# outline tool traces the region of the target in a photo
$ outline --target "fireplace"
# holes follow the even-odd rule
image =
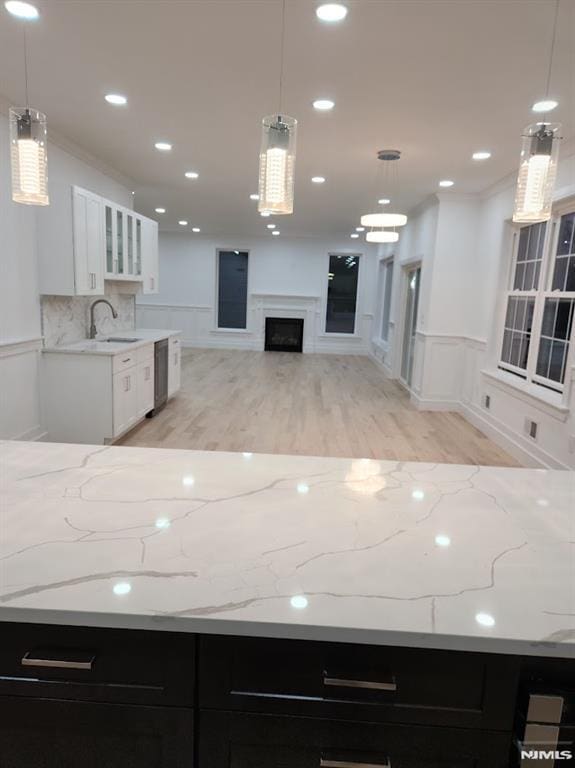
[[[303,336],[304,320],[295,318],[284,318],[266,317],[265,322],[265,351],[303,352]]]

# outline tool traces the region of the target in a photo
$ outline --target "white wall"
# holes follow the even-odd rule
[[[420,408],[458,411],[525,464],[563,468],[575,468],[575,370],[568,371],[563,402],[559,404],[541,388],[527,390],[516,378],[501,373],[497,367],[500,343],[500,312],[512,245],[511,218],[514,200],[515,177],[509,176],[482,196],[465,196],[449,193],[439,194],[412,214],[394,250],[398,267],[417,259],[422,263],[422,298],[419,316],[411,400]],[[402,271],[394,269],[392,313],[394,332],[385,346],[377,339],[372,339],[371,354],[393,377],[398,377],[401,353],[400,337],[403,310]],[[558,200],[575,194],[575,154],[564,154],[560,161],[556,196]],[[528,437],[526,427],[528,419],[538,423],[537,441]],[[380,256],[389,256],[393,249],[387,248]],[[485,407],[485,395],[490,397],[490,408]],[[373,328],[379,327],[377,317]]]
[[[128,189],[88,163],[50,143],[48,147],[48,166],[50,206],[41,208],[13,203],[11,199],[11,178],[9,160],[9,131],[7,118],[0,113],[0,403],[0,438],[19,439],[37,439],[44,434],[40,409],[39,357],[42,340],[38,258],[38,238],[45,236],[47,221],[52,234],[48,246],[55,252],[66,247],[69,251],[72,235],[70,186],[78,184],[131,207],[131,195]]]
[[[144,327],[164,327],[182,329],[185,346],[262,349],[263,345],[263,318],[274,310],[285,316],[305,316],[304,351],[366,353],[371,332],[376,258],[376,249],[360,240],[343,242],[288,238],[216,239],[185,233],[160,233],[160,294],[137,297],[137,325]],[[223,331],[217,329],[216,310],[216,249],[249,250],[248,279],[248,318],[246,331]],[[361,253],[356,321],[356,334],[324,334],[324,325],[329,253]]]

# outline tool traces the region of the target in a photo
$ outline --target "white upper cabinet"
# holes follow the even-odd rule
[[[39,221],[39,237],[40,293],[58,295],[105,295],[105,280],[130,281],[147,293],[158,293],[158,224],[153,221],[87,190],[73,186],[71,194],[71,205],[67,216],[61,215],[66,212],[62,200],[59,212],[51,206],[44,211]],[[65,232],[69,226],[69,240]]]
[[[104,291],[104,266],[102,258],[103,237],[102,218],[102,199],[87,191],[74,188],[73,193],[73,241],[75,284],[75,290],[77,295],[102,295]]]
[[[158,238],[158,223],[149,219],[142,219],[142,262],[143,294],[149,294],[158,293],[159,289],[159,261]]]

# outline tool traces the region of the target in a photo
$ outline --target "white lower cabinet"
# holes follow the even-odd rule
[[[104,444],[112,442],[141,421],[154,407],[154,344],[150,343],[121,355],[74,354],[47,352],[42,355],[42,406],[49,439],[53,441]]]
[[[137,412],[138,420],[146,416],[146,414],[154,408],[154,362],[153,357],[149,360],[138,364],[137,369]]]
[[[112,389],[113,401],[113,436],[117,437],[127,430],[138,421],[137,365],[133,367],[113,375],[113,385]]]
[[[169,341],[168,372],[168,397],[172,396],[180,389],[181,381],[181,348],[180,339],[171,337]]]

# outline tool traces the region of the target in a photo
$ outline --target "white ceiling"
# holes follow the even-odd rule
[[[520,130],[534,118],[529,106],[544,94],[554,9],[554,0],[345,0],[350,12],[343,24],[324,25],[315,18],[315,0],[287,0],[284,111],[299,120],[295,214],[278,220],[283,235],[348,235],[373,201],[377,148],[390,147],[402,149],[400,209],[409,210],[436,190],[439,178],[455,179],[454,193],[478,193],[517,167]],[[33,106],[47,113],[50,128],[69,138],[134,181],[136,209],[153,217],[156,205],[169,209],[160,223],[163,229],[181,229],[176,222],[183,217],[205,234],[254,235],[267,233],[249,194],[256,191],[261,117],[277,109],[281,2],[271,0],[37,0],[41,20],[28,25],[30,96]],[[574,0],[561,0],[551,94],[561,102],[552,117],[563,122],[563,137],[574,136],[575,91]],[[0,93],[16,104],[23,101],[22,24],[0,9]],[[331,113],[316,113],[310,103],[317,97],[332,97],[337,105]],[[102,99],[107,92],[126,93],[129,106],[115,109]],[[470,160],[472,151],[491,149],[493,158],[481,163]],[[174,143],[170,154],[156,152],[152,145],[160,138]],[[201,179],[189,182],[183,176],[185,170],[198,170]],[[310,183],[312,174],[328,178],[323,186]]]

